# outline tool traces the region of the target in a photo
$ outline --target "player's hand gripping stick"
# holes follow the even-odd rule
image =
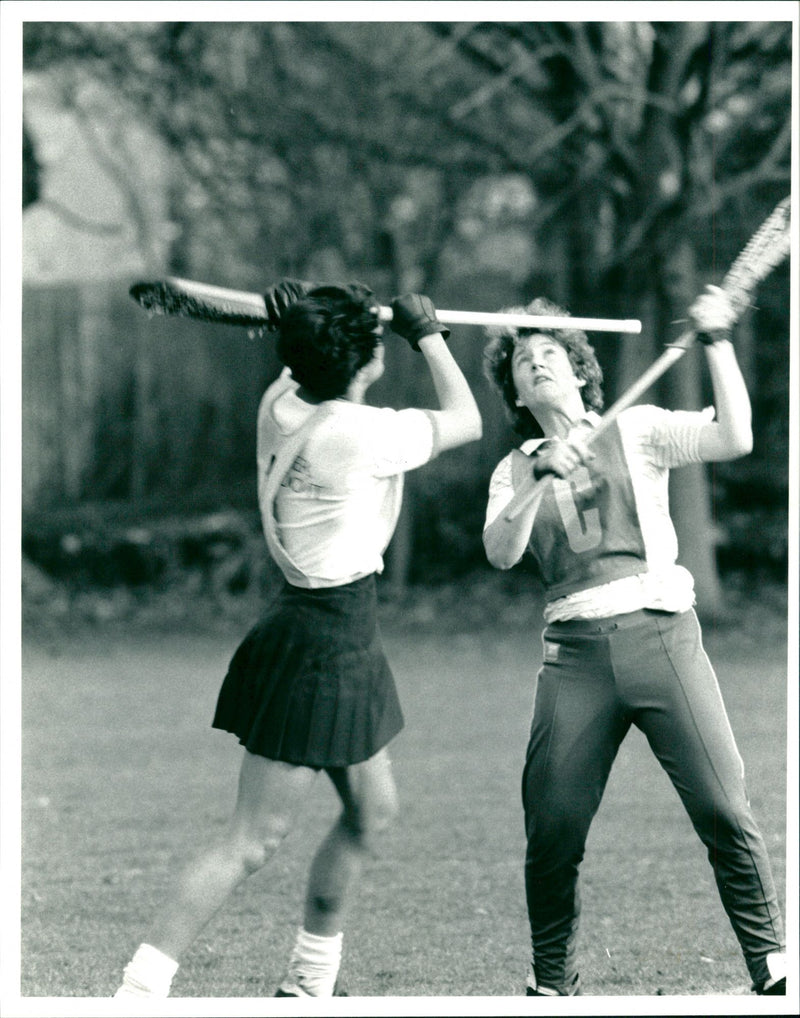
[[[669,368],[679,360],[698,338],[705,342],[714,341],[716,332],[729,330],[747,307],[758,284],[779,264],[788,256],[791,242],[790,225],[790,197],[780,202],[752,237],[732,265],[719,288],[727,298],[730,314],[722,324],[716,317],[710,324],[702,319],[708,305],[701,295],[691,309],[698,318],[696,323],[701,332],[694,328],[685,331],[619,398],[605,413],[597,427],[586,436],[586,444],[591,445],[612,425],[622,411],[633,405]],[[504,518],[508,521],[515,519],[525,510],[539,504],[548,484],[552,483],[553,476],[549,474],[540,480],[536,480],[531,468],[527,482],[520,487],[504,512]],[[515,450],[516,457],[525,456],[519,450]]]

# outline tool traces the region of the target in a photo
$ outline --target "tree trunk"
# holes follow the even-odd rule
[[[146,318],[144,324],[137,328],[132,338],[134,349],[134,396],[130,495],[135,501],[144,498],[148,491],[150,477],[151,455],[156,442],[158,409],[154,394],[154,375],[150,337],[146,327],[147,322]]]
[[[722,595],[716,563],[716,538],[713,516],[712,490],[709,484],[708,469],[704,464],[694,464],[673,472],[670,483],[670,505],[680,547],[679,562],[689,568],[694,577],[698,612],[704,615],[715,615],[722,610]],[[688,241],[681,241],[671,248],[661,267],[661,273],[667,323],[686,318],[686,310],[696,295],[698,288],[693,247]],[[697,410],[702,408],[704,357],[699,349],[691,348],[663,378],[664,403],[672,409]]]
[[[404,494],[397,524],[386,554],[387,581],[395,594],[401,594],[408,585],[410,579],[414,548],[413,534],[415,521],[414,474],[410,473],[404,479]],[[387,232],[391,239],[392,265],[392,292],[399,294],[418,288],[419,271],[414,259],[414,250],[405,240],[400,229],[388,218]],[[392,386],[393,390],[399,397],[402,407],[412,404],[415,389],[414,376],[403,370]],[[398,350],[399,358],[402,364],[404,351]]]

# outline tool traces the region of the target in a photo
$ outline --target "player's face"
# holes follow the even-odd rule
[[[558,408],[572,401],[585,383],[575,375],[566,349],[551,337],[539,334],[519,338],[516,344],[512,359],[512,375],[519,404],[526,406],[535,416],[537,408],[548,407]]]

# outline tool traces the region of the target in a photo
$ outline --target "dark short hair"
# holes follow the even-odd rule
[[[575,375],[586,383],[581,390],[585,409],[599,412],[603,409],[602,371],[595,353],[583,331],[578,329],[534,328],[519,328],[500,326],[487,329],[489,341],[484,351],[484,373],[503,398],[507,414],[515,431],[524,438],[542,437],[543,431],[527,407],[516,406],[517,392],[513,381],[512,358],[518,339],[534,335],[546,335],[551,337],[566,350]],[[503,309],[505,313],[569,317],[568,311],[544,298],[536,298],[525,307],[511,307]]]
[[[380,340],[377,303],[371,290],[363,284],[355,283],[342,286],[319,286],[288,307],[281,317],[277,341],[277,354],[282,363],[289,367],[296,381],[318,399],[333,399],[344,395],[357,372],[370,361]]]

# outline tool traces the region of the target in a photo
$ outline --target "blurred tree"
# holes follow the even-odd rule
[[[486,180],[481,216],[516,179],[534,197],[516,217],[537,245],[520,249],[517,265],[525,266],[531,250],[538,261],[518,283],[521,292],[546,289],[576,311],[640,317],[645,326],[643,339],[598,341],[611,399],[652,361],[703,282],[718,277],[764,215],[789,188],[791,26],[790,22],[301,22],[31,22],[24,25],[25,68],[54,75],[66,104],[91,117],[97,84],[161,138],[174,159],[170,272],[256,289],[280,275],[361,276],[378,290],[435,289],[441,284],[442,256],[455,237],[485,239],[475,225],[476,186]],[[685,470],[675,517],[685,555],[693,563],[701,605],[712,610],[719,603],[706,473]],[[700,406],[702,383],[695,358],[688,357],[666,377],[659,397],[669,405]],[[417,390],[416,364],[403,363],[404,397]],[[505,225],[496,232],[496,247],[513,246],[514,238]]]
[[[720,274],[763,217],[789,189],[791,26],[787,23],[555,23],[535,22],[523,24],[485,23],[457,36],[451,25],[436,28],[487,75],[483,89],[461,103],[474,122],[506,133],[510,167],[526,162],[519,146],[528,146],[527,168],[544,194],[542,234],[555,230],[566,234],[573,276],[570,291],[599,311],[619,309],[642,319],[651,342],[648,357],[670,336],[672,323],[681,318],[701,283]],[[706,471],[691,467],[682,471],[674,488],[674,512],[684,558],[691,563],[697,582],[699,604],[708,611],[720,606]],[[663,380],[662,397],[669,406],[700,407],[702,379],[695,360],[687,358]],[[621,390],[641,372],[644,343],[630,339],[623,347],[611,388]],[[536,110],[523,131],[508,131],[518,101],[526,102]],[[727,229],[719,228],[727,212]]]
[[[40,194],[40,167],[37,159],[33,140],[27,126],[23,122],[22,155],[23,164],[22,183],[22,203],[23,209],[37,202]]]
[[[53,71],[65,103],[90,116],[98,81],[113,91],[115,102],[133,110],[168,144],[180,169],[174,198],[185,232],[174,240],[173,268],[202,257],[203,240],[218,239],[215,270],[241,282],[237,262],[252,276],[253,267],[272,260],[278,273],[304,267],[311,251],[334,247],[352,270],[391,262],[397,219],[418,220],[411,278],[421,269],[430,283],[444,239],[452,230],[457,200],[480,175],[521,174],[533,181],[539,200],[532,226],[567,236],[575,290],[613,307],[651,289],[647,276],[655,255],[671,252],[682,237],[711,238],[715,255],[734,251],[789,182],[790,23],[627,22],[555,23],[210,23],[32,22],[25,25],[25,68]],[[709,226],[725,209],[744,221],[731,241]]]

